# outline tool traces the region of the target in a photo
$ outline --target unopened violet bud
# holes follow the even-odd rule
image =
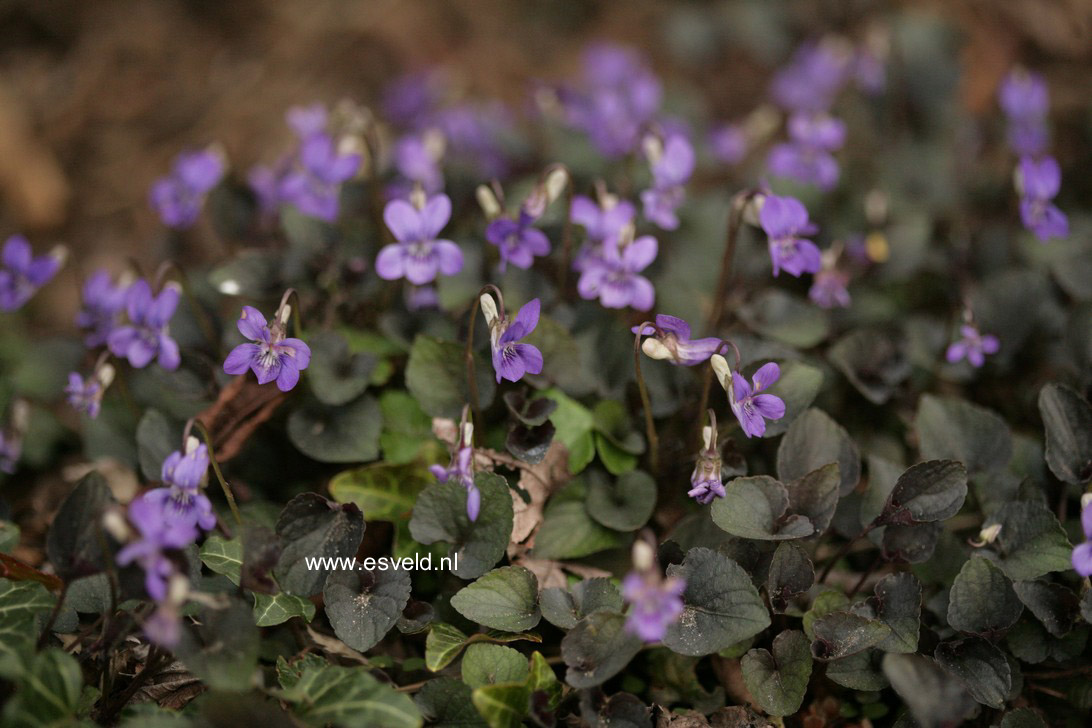
[[[646,324],[640,334],[646,337],[641,346],[643,352],[652,359],[665,360],[677,366],[694,366],[708,360],[721,344],[721,340],[714,337],[699,339],[691,339],[691,330],[689,324],[684,320],[673,316],[657,314],[654,325]],[[636,334],[639,327],[634,326],[631,331]]]
[[[259,385],[275,381],[279,390],[289,392],[298,383],[301,371],[308,368],[311,357],[311,351],[308,345],[300,339],[287,337],[287,318],[284,307],[279,311],[271,325],[261,312],[251,306],[244,306],[237,324],[238,330],[252,342],[238,345],[229,354],[223,364],[224,373],[235,376],[243,374],[249,369],[256,375]]]
[[[62,266],[67,256],[67,251],[59,246],[46,255],[34,258],[30,243],[21,235],[13,235],[7,239],[0,253],[0,312],[11,312],[20,308],[43,286],[53,278]]]
[[[695,499],[700,505],[709,505],[716,497],[725,497],[725,489],[723,484],[722,463],[717,442],[717,435],[715,414],[710,410],[710,425],[704,426],[702,432],[704,447],[699,453],[697,462],[691,477],[691,488],[688,492],[688,496]]]
[[[1030,230],[1044,243],[1052,238],[1065,238],[1069,233],[1068,217],[1051,202],[1060,189],[1061,174],[1059,165],[1055,159],[1049,156],[1038,160],[1027,157],[1022,158],[1015,174],[1015,185],[1021,197],[1020,208],[1022,221],[1025,227]]]

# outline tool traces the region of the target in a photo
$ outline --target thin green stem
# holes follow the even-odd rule
[[[242,519],[235,500],[232,490],[223,475],[216,458],[212,438],[206,428],[199,420],[192,420],[193,427],[197,429],[202,436],[208,449],[209,458],[215,475],[220,484],[226,498],[235,521],[237,525],[242,525]]]
[[[650,453],[650,465],[653,475],[659,475],[659,442],[652,411],[651,403],[641,366],[641,342],[646,326],[653,326],[652,322],[643,322],[637,329],[634,342],[634,356],[635,374],[644,412],[646,431]]]

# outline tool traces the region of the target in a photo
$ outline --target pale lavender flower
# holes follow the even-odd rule
[[[550,251],[550,244],[546,234],[532,225],[536,219],[522,209],[515,220],[509,217],[500,217],[492,221],[486,229],[485,238],[492,244],[497,246],[500,253],[500,271],[504,272],[508,263],[520,269],[527,269],[532,266],[534,257],[548,255]]]
[[[419,184],[428,194],[439,193],[445,185],[441,165],[444,144],[442,135],[431,131],[421,134],[411,134],[403,137],[396,144],[394,150],[394,163],[400,174],[412,183]]]
[[[341,185],[355,175],[359,169],[362,157],[359,153],[338,151],[332,137],[322,131],[310,135],[301,142],[296,165],[280,179],[279,195],[282,200],[292,204],[304,214],[328,222],[335,222],[339,212],[339,200]]]
[[[655,290],[651,282],[640,273],[655,260],[658,250],[658,243],[653,236],[643,236],[633,239],[632,227],[628,227],[617,237],[603,241],[599,256],[589,256],[583,263],[578,286],[579,295],[588,300],[598,298],[605,308],[624,308],[628,306],[640,311],[646,311],[652,308],[655,300]]]
[[[769,238],[769,249],[775,278],[782,269],[791,275],[798,277],[805,272],[815,273],[821,268],[821,258],[819,249],[813,242],[799,236],[815,234],[817,228],[809,222],[807,210],[799,200],[791,197],[781,197],[771,194],[765,196],[759,216],[759,222]]]
[[[306,106],[297,106],[289,108],[285,115],[285,119],[288,125],[301,140],[305,140],[316,134],[325,132],[327,128],[329,115],[325,106],[319,102]]]
[[[1021,158],[1017,173],[1017,188],[1021,196],[1020,209],[1023,225],[1045,243],[1052,237],[1063,238],[1068,235],[1069,229],[1067,216],[1051,202],[1058,193],[1061,179],[1060,169],[1056,160],[1048,156],[1037,161],[1027,157]]]
[[[824,190],[833,189],[839,178],[839,167],[831,152],[841,149],[845,139],[845,124],[827,114],[808,114],[796,113],[790,119],[788,125],[790,141],[773,146],[766,163],[773,175],[793,179],[804,184],[815,185]]]
[[[1071,559],[1074,570],[1083,577],[1092,576],[1092,500],[1087,500],[1083,504],[1081,516],[1081,522],[1085,541],[1074,548]]]
[[[1006,76],[999,89],[999,102],[1009,121],[1008,136],[1009,144],[1019,156],[1037,156],[1046,151],[1049,138],[1047,126],[1047,116],[1049,109],[1049,92],[1044,79],[1037,74],[1030,73],[1022,69],[1015,69]]]
[[[738,124],[723,124],[710,131],[708,138],[709,147],[714,159],[725,164],[734,165],[742,161],[748,152],[749,145],[747,135],[742,126]]]
[[[641,195],[645,217],[661,228],[667,230],[674,230],[680,225],[675,211],[683,202],[685,195],[684,184],[689,180],[694,168],[695,158],[693,148],[685,135],[672,133],[662,145],[657,139],[645,144],[652,170],[653,183],[651,188],[643,191]]]
[[[467,513],[470,521],[475,522],[480,512],[480,502],[481,494],[474,481],[473,462],[473,424],[466,421],[465,411],[459,430],[459,438],[455,445],[449,466],[445,468],[439,465],[430,466],[430,472],[442,483],[453,481],[464,486],[467,491]]]
[[[570,217],[572,222],[585,228],[587,236],[592,241],[599,242],[618,235],[624,227],[631,224],[636,216],[636,209],[630,201],[620,200],[612,195],[607,195],[600,205],[587,196],[577,195],[573,198]]]
[[[632,571],[622,581],[622,597],[630,606],[625,625],[626,630],[635,635],[645,642],[659,642],[665,637],[668,627],[678,619],[684,608],[682,597],[687,585],[683,579],[673,576],[665,579],[656,571],[641,572]]]
[[[7,239],[0,255],[0,311],[9,312],[21,308],[38,290],[55,276],[64,261],[65,255],[62,248],[58,248],[49,254],[35,258],[29,243],[23,235],[13,235]]]
[[[284,307],[278,313],[273,324],[269,324],[261,312],[251,306],[244,306],[237,324],[238,330],[253,343],[239,344],[230,352],[223,365],[224,372],[230,375],[244,374],[249,368],[256,376],[259,384],[276,381],[278,389],[285,392],[289,391],[298,383],[301,371],[309,366],[311,352],[307,344],[297,338],[286,338],[288,308]]]
[[[217,150],[211,148],[202,150],[183,152],[176,158],[170,174],[153,183],[150,194],[152,206],[159,214],[164,224],[170,227],[182,229],[190,227],[196,222],[208,193],[219,183],[225,172],[224,158]]]
[[[151,490],[136,498],[130,504],[128,510],[129,520],[139,533],[139,537],[122,548],[116,556],[117,563],[123,567],[135,562],[145,571],[145,588],[149,596],[156,601],[163,601],[167,596],[167,582],[176,569],[164,551],[184,548],[197,540],[199,533],[195,521],[174,518],[164,507],[165,499],[160,491],[168,490],[161,488]]]
[[[1000,347],[1000,343],[997,337],[991,334],[981,334],[977,327],[970,324],[965,324],[960,327],[961,339],[951,344],[946,351],[946,358],[948,362],[953,364],[965,359],[976,368],[983,366],[986,355],[996,354]]]
[[[710,409],[710,425],[703,427],[702,434],[704,445],[703,449],[699,452],[697,463],[691,477],[692,488],[688,491],[688,496],[695,499],[700,505],[709,505],[716,497],[725,497],[726,493],[723,483],[722,462],[717,442],[717,431],[715,415]]]
[[[518,381],[526,374],[540,374],[543,366],[543,358],[539,349],[533,345],[519,342],[534,331],[537,325],[540,313],[540,301],[536,298],[526,303],[513,318],[509,318],[503,310],[498,312],[496,304],[491,295],[484,293],[480,296],[480,304],[490,332],[491,356],[498,384],[503,379],[514,382]]]
[[[248,185],[253,193],[257,206],[259,214],[264,217],[272,216],[277,210],[281,202],[280,191],[281,178],[287,166],[283,164],[276,168],[265,165],[255,165],[249,172],[247,178]]]
[[[418,206],[401,199],[389,201],[384,212],[384,220],[398,242],[383,247],[377,256],[376,273],[385,280],[396,280],[402,278],[417,286],[432,282],[439,274],[454,275],[462,271],[463,259],[461,250],[454,242],[437,237],[451,217],[451,201],[444,193],[425,199],[423,195],[417,197]]]
[[[851,298],[847,288],[850,278],[849,273],[833,268],[828,269],[824,268],[816,273],[808,294],[809,298],[819,307],[828,309],[849,307]]]
[[[101,409],[101,402],[107,388],[112,381],[115,373],[114,367],[107,363],[102,363],[96,371],[85,379],[75,372],[69,372],[69,382],[65,389],[68,402],[76,411],[84,413],[92,419],[97,417]]]
[[[642,343],[642,351],[652,359],[666,360],[675,365],[682,366],[694,366],[708,360],[721,344],[721,340],[714,337],[691,340],[691,330],[689,324],[683,319],[658,313],[655,318],[655,325],[646,325],[641,333],[648,337]],[[636,334],[639,327],[634,326],[631,331]]]
[[[809,42],[799,47],[788,64],[776,74],[771,84],[770,92],[775,101],[783,108],[792,111],[816,112],[828,109],[848,79],[853,61],[852,49],[843,40],[831,38],[818,42]]]
[[[766,420],[777,420],[782,418],[786,412],[784,401],[778,396],[762,392],[778,380],[780,376],[779,366],[772,362],[766,363],[757,370],[750,383],[737,371],[732,371],[723,356],[716,354],[710,358],[711,365],[728,397],[730,406],[741,426],[745,435],[749,438],[763,435],[766,429]]]
[[[179,287],[172,283],[166,284],[158,295],[153,297],[148,282],[140,278],[129,287],[126,296],[127,323],[116,327],[108,334],[107,343],[110,351],[116,356],[127,359],[133,368],[144,368],[155,358],[163,369],[172,371],[180,365],[179,347],[169,333],[169,324],[179,303]]]
[[[94,348],[105,344],[111,331],[119,324],[122,311],[125,307],[128,285],[122,282],[114,285],[107,270],[99,270],[85,281],[82,291],[82,307],[75,319],[76,325],[87,332],[84,341],[87,348]]]

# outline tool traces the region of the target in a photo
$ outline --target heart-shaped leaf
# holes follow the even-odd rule
[[[425,335],[418,335],[412,344],[405,371],[406,387],[429,416],[457,419],[465,403],[470,402],[464,346],[456,342],[444,341]],[[491,404],[496,387],[492,366],[475,354],[474,372],[477,388],[479,405],[484,409]]]
[[[834,660],[857,654],[879,645],[891,635],[891,628],[880,620],[867,618],[851,612],[837,611],[815,619],[812,625],[814,637],[811,647],[812,653],[817,660]]]
[[[1038,401],[1039,410],[1044,423],[1046,444],[1046,460],[1053,474],[1064,482],[1079,485],[1092,481],[1092,406],[1074,390],[1064,385],[1048,384],[1041,389]]]
[[[509,647],[493,644],[473,644],[468,647],[462,659],[461,672],[463,681],[472,688],[501,683],[523,683],[529,676],[528,659],[518,651]]]
[[[338,332],[324,331],[308,338],[308,343],[313,353],[308,371],[308,381],[315,396],[321,403],[334,406],[346,404],[361,395],[369,385],[371,375],[378,360],[370,354],[351,352],[347,341]]]
[[[276,530],[281,539],[283,548],[275,572],[279,584],[285,592],[308,597],[321,591],[329,573],[336,569],[330,559],[349,558],[355,555],[364,534],[364,520],[359,508],[352,504],[339,505],[313,493],[304,493],[295,497],[285,506],[277,522]]]
[[[981,635],[991,635],[1006,630],[1016,623],[1023,609],[1010,581],[998,567],[986,558],[972,557],[964,565],[954,581],[949,597],[947,616],[949,625],[962,632]]]
[[[778,477],[785,482],[798,479],[830,463],[837,462],[840,468],[840,479],[839,494],[844,496],[855,488],[860,478],[860,457],[858,449],[845,430],[821,410],[810,408],[798,417],[788,429],[778,448],[777,465]]]
[[[999,469],[1008,464],[1012,453],[1012,439],[1008,425],[995,412],[960,399],[940,398],[927,394],[921,398],[915,422],[922,456],[929,460],[957,460],[963,462],[970,473]]]
[[[956,514],[962,506],[967,493],[967,472],[961,463],[950,460],[940,460],[920,463],[911,467],[900,476],[885,505],[879,523],[901,525],[932,522],[945,520]]]
[[[323,591],[326,613],[337,637],[354,650],[365,652],[377,644],[397,623],[410,598],[411,582],[409,573],[401,568],[362,570],[335,571],[328,577]]]
[[[767,591],[773,610],[777,613],[782,613],[787,609],[789,600],[811,588],[815,576],[814,567],[807,553],[799,543],[790,541],[779,544],[772,558],[767,579]]]
[[[784,716],[796,713],[802,704],[812,672],[812,658],[807,637],[801,631],[787,630],[777,635],[772,644],[772,652],[764,649],[752,649],[740,660],[744,684],[763,710],[773,716]]]
[[[543,590],[540,596],[540,605],[543,617],[552,624],[564,630],[570,630],[583,618],[596,611],[609,611],[622,612],[623,602],[619,590],[609,579],[600,577],[586,580],[574,584],[568,590],[558,587],[553,587]]]
[[[382,419],[378,403],[369,394],[345,405],[333,407],[312,402],[295,411],[289,416],[287,427],[289,438],[296,447],[306,455],[321,462],[344,463],[364,462],[376,459],[379,454],[379,440],[382,427]]]
[[[1053,513],[1043,505],[1027,501],[1014,501],[1003,505],[984,522],[983,528],[1001,526],[991,547],[997,554],[997,564],[1008,577],[1015,581],[1025,581],[1035,579],[1054,571],[1068,571],[1071,567],[1072,547],[1061,525]]]
[[[561,643],[561,652],[567,667],[566,680],[573,688],[584,688],[598,686],[620,672],[641,649],[641,641],[625,629],[625,616],[615,612],[600,611],[590,614],[566,634]]]
[[[806,538],[816,534],[816,527],[806,516],[789,513],[789,495],[785,485],[768,476],[753,476],[733,479],[726,484],[724,497],[714,500],[710,510],[713,521],[725,531],[737,537],[760,540],[782,540]]]
[[[524,567],[510,566],[492,570],[458,592],[451,599],[451,605],[466,618],[488,627],[514,632],[521,632],[532,628],[537,625],[541,617],[538,605],[538,582],[534,574]]]
[[[655,507],[657,491],[656,483],[651,476],[642,471],[634,470],[619,476],[613,483],[605,478],[589,478],[586,496],[586,508],[591,517],[606,527],[619,531],[632,531],[644,526],[650,518]]]
[[[939,644],[934,654],[937,664],[964,686],[973,698],[984,705],[1001,710],[1009,696],[1012,688],[1012,675],[1008,660],[1003,652],[985,639],[973,637]]]

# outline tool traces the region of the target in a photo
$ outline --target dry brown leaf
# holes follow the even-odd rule
[[[241,376],[231,381],[220,393],[216,402],[196,417],[207,428],[212,438],[217,460],[224,463],[237,455],[257,427],[270,418],[275,410],[286,400],[287,395],[274,387],[259,385],[253,377]]]

